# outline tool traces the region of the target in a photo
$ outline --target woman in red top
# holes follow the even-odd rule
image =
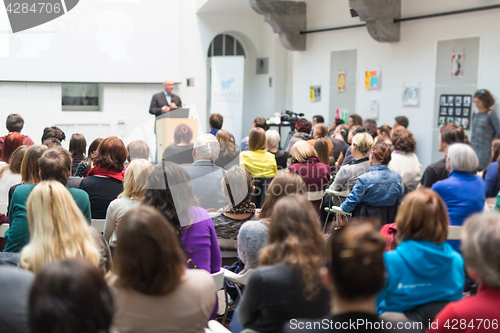
[[[476,295],[464,298],[459,301],[450,303],[438,314],[427,333],[442,332],[456,332],[475,333],[499,331],[500,325],[500,253],[498,249],[500,245],[500,214],[495,213],[473,215],[465,222],[462,233],[462,251],[467,272],[471,278],[479,284],[479,289]]]

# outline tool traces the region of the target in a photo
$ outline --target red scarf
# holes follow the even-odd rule
[[[92,176],[102,176],[116,179],[123,182],[124,180],[124,175],[120,171],[108,170],[106,168],[98,167],[94,167],[88,172],[87,177]]]

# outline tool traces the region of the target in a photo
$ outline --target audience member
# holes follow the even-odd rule
[[[127,145],[127,149],[128,153],[127,160],[130,164],[133,160],[140,159],[149,160],[150,154],[149,148],[147,144],[142,140],[136,140],[131,142]]]
[[[123,184],[124,176],[122,172],[127,155],[127,151],[122,141],[116,137],[108,137],[101,142],[98,147],[92,158],[93,168],[88,172],[87,176],[80,184],[79,188],[87,192],[90,200],[91,208],[92,218],[97,219],[106,219],[106,212],[111,201],[117,198],[119,194],[123,192]]]
[[[216,137],[220,145],[220,149],[219,158],[215,162],[216,165],[223,168],[227,170],[233,166],[239,164],[239,156],[240,152],[234,142],[234,138],[232,137],[230,133],[224,130],[219,130],[216,135]]]
[[[407,129],[409,125],[409,121],[407,117],[405,116],[399,116],[395,117],[395,123],[393,127],[394,128],[398,126],[401,126]]]
[[[349,164],[342,167],[337,174],[330,188],[331,190],[340,191],[348,191],[350,192],[355,185],[359,176],[366,173],[370,167],[370,162],[367,154],[371,151],[373,144],[373,138],[367,133],[357,133],[352,140],[352,147],[351,151],[354,161]]]
[[[241,166],[234,166],[227,172],[222,181],[222,190],[227,200],[230,204],[216,212],[210,214],[218,239],[231,240],[236,240],[240,226],[245,222],[256,218],[256,205],[251,201],[254,190],[254,179],[248,170]]]
[[[262,248],[266,245],[268,233],[268,224],[261,220],[262,221],[250,221],[243,223],[239,230],[237,238],[237,248],[238,256],[244,265],[244,269],[239,272],[240,275],[255,269],[259,266],[259,255]]]
[[[328,133],[328,129],[327,125],[323,123],[318,123],[314,128],[313,135],[313,139],[307,141],[312,146],[314,146],[314,144],[318,139],[322,138],[326,138]],[[327,144],[328,142],[328,156],[333,156],[333,150],[334,146],[332,141],[328,139]]]
[[[24,119],[18,114],[9,114],[6,119],[6,127],[9,133],[13,133],[15,132],[20,133],[24,126]],[[32,139],[29,136],[22,134],[23,141],[22,145],[32,146],[34,143]],[[0,137],[0,151],[2,150],[4,141],[7,136],[4,136]]]
[[[8,213],[10,227],[5,234],[6,244],[4,252],[20,252],[23,247],[30,241],[29,215],[27,211],[27,202],[31,193],[34,189],[37,182],[29,185],[21,185],[16,188],[13,194]],[[39,168],[39,175],[43,181],[56,180],[64,186],[66,185],[71,169],[71,160],[70,153],[62,148],[47,150],[40,158],[38,162]],[[73,198],[73,202],[80,208],[81,212],[89,224],[91,220],[90,204],[88,196],[85,192],[78,189],[68,188],[69,192]],[[35,210],[37,217],[45,218],[41,211]],[[36,144],[29,149],[36,148]]]
[[[384,143],[388,145],[392,148],[392,143],[391,136],[392,128],[388,125],[381,125],[383,126],[379,127],[377,132],[378,134],[375,142],[380,144]]]
[[[99,271],[86,260],[63,260],[47,265],[36,278],[29,297],[29,325],[32,333],[85,332],[88,333],[108,333],[112,324],[113,308],[113,301],[111,292]]]
[[[7,135],[3,143],[1,154],[1,159],[0,164],[9,164],[9,161],[12,154],[19,146],[23,145],[23,139],[20,133],[14,132]]]
[[[60,142],[64,141],[66,137],[65,134],[59,127],[55,126],[50,126],[52,127],[46,127],[43,132],[43,134],[41,140],[42,144],[46,139],[52,138],[57,138]]]
[[[49,149],[54,148],[62,148],[61,141],[58,139],[54,137],[50,137],[46,139],[41,143],[44,145],[48,147]]]
[[[332,168],[336,167],[335,166],[335,161],[332,156],[331,154],[333,150],[333,145],[330,150],[330,147],[331,141],[325,138],[321,138],[313,140],[315,141],[313,145],[314,150],[317,152],[317,155],[321,163],[328,165],[330,168],[330,172],[332,172]]]
[[[462,296],[464,281],[464,267],[461,255],[452,249],[445,241],[448,235],[449,223],[445,206],[439,195],[428,189],[411,192],[405,196],[396,218],[398,246],[395,250],[384,253],[384,260],[387,273],[385,287],[378,295],[378,309],[380,313],[386,313],[388,319],[394,316],[390,312],[401,313],[400,318],[421,322],[427,326],[448,302],[459,300]]]
[[[499,168],[500,164],[498,163],[500,160],[500,139],[494,139],[492,143],[492,152],[491,159],[490,163],[487,168],[484,172],[483,175],[485,186],[485,194],[486,198],[495,198],[499,192],[500,188],[500,176]]]
[[[309,133],[311,132],[312,124],[311,122],[304,118],[301,118],[296,121],[294,128],[295,128],[295,132],[294,133],[290,139],[287,147],[286,148],[287,153],[289,154],[292,147],[296,142],[301,141],[307,141],[311,139],[311,137]]]
[[[364,126],[353,126],[349,132],[348,139],[348,143],[351,144],[346,151],[345,155],[342,155],[339,159],[338,163],[336,164],[344,166],[353,162],[354,160],[353,156],[352,155],[352,140],[355,135],[359,133],[367,133],[371,135],[371,132],[369,128]]]
[[[472,131],[471,136],[471,146],[476,153],[479,161],[478,166],[479,170],[483,170],[487,167],[491,157],[491,143],[495,138],[500,136],[500,122],[496,113],[490,108],[495,104],[495,100],[489,91],[485,89],[480,89],[474,95],[474,103],[477,109],[476,112],[472,113],[471,127]]]
[[[30,146],[24,145],[18,147],[12,154],[8,164],[0,166],[0,203],[8,203],[8,198],[9,189],[14,185],[18,184],[22,182],[21,169],[22,162],[25,155],[29,147]]]
[[[124,190],[118,197],[109,204],[106,215],[106,220],[104,228],[104,239],[108,242],[113,244],[116,240],[116,230],[121,222],[125,213],[130,209],[139,205],[144,198],[148,179],[153,170],[153,168],[147,160],[143,159],[135,159],[130,164],[125,173],[123,185]]]
[[[289,171],[298,174],[303,179],[307,186],[308,195],[312,196],[316,193],[324,191],[328,186],[330,178],[330,167],[320,162],[317,153],[311,145],[304,141],[298,141],[292,148],[290,153],[294,161],[288,168]],[[319,216],[321,212],[319,208],[321,202],[322,196],[319,199],[311,201]]]
[[[376,121],[373,119],[366,119],[364,123],[364,126],[369,128],[372,136],[374,140],[377,137],[378,133],[378,129]]]
[[[390,170],[396,171],[401,175],[402,183],[407,185],[414,184],[416,188],[421,178],[422,167],[419,162],[418,158],[414,152],[416,147],[416,142],[412,133],[403,127],[400,127],[393,130],[392,133],[393,151],[391,156],[391,160],[388,166]]]
[[[111,281],[111,286],[115,301],[115,311],[113,323],[113,328],[122,333],[133,332],[190,332],[197,333],[202,332],[215,305],[214,284],[213,279],[206,271],[199,269],[189,270],[185,268],[185,257],[175,231],[171,224],[164,216],[154,209],[145,205],[141,205],[128,211],[125,215],[118,231],[118,240],[115,255],[115,268],[116,276]]]
[[[221,128],[222,130],[223,122],[223,118],[222,114],[214,113],[209,115],[209,124],[210,130],[208,133],[213,135],[216,136],[216,134]],[[233,140],[234,143],[235,141],[234,137],[231,133],[231,136]]]
[[[227,171],[213,163],[219,158],[220,152],[220,148],[218,140],[211,134],[204,134],[196,139],[194,144],[193,155],[194,163],[190,166],[183,168],[191,179],[194,195],[198,199],[200,207],[207,209],[218,209],[223,207],[228,203],[222,192],[222,180]]]
[[[99,145],[103,140],[102,138],[96,138],[90,145],[88,149],[88,151],[87,158],[81,161],[76,170],[74,176],[76,177],[80,177],[84,178],[87,177],[88,172],[93,168],[93,156],[97,150],[97,149]]]
[[[338,118],[333,120],[329,128],[329,131],[328,136],[331,137],[333,135],[336,128],[341,125],[345,123],[344,122],[342,119]]]
[[[329,310],[329,294],[327,290],[321,287],[319,272],[323,255],[324,240],[314,208],[304,195],[291,195],[279,200],[274,207],[268,233],[268,244],[261,250],[260,261],[261,267],[255,270],[250,278],[238,308],[236,317],[231,323],[231,332],[238,332],[237,324],[241,323],[245,329],[251,329],[260,332],[280,332],[284,323],[294,318],[315,318],[326,315]]]
[[[341,332],[356,331],[355,326],[359,331],[368,333],[385,332],[392,331],[384,328],[381,318],[377,316],[375,303],[376,295],[384,286],[384,267],[383,258],[384,240],[370,223],[360,223],[347,226],[333,233],[327,247],[326,267],[321,269],[322,284],[331,291],[331,304],[332,308],[330,314],[325,317],[311,321],[298,320],[295,318],[283,326],[283,331],[288,333],[295,332],[309,332],[313,333],[326,332]],[[363,327],[352,324],[363,322]],[[325,321],[329,326],[324,326]],[[346,327],[354,327],[350,330]]]
[[[464,298],[456,302],[451,302],[439,313],[429,332],[459,332],[470,333],[475,332],[484,333],[491,332],[492,326],[496,329],[499,317],[498,312],[500,304],[500,258],[497,250],[500,246],[500,217],[497,212],[488,214],[477,214],[469,218],[464,224],[464,229],[462,233],[462,252],[467,272],[470,277],[480,284],[479,289],[476,295]],[[443,323],[451,323],[447,328]],[[456,327],[453,323],[460,323]],[[467,325],[460,324],[467,323]]]
[[[83,258],[102,269],[103,275],[110,269],[111,264],[109,255],[101,258],[101,254],[97,246],[98,242],[96,238],[103,236],[95,229],[90,227],[88,222],[73,198],[71,193],[59,181],[49,180],[40,183],[33,188],[26,203],[26,207],[29,226],[29,243],[22,249],[21,254],[20,266],[37,274],[48,264],[59,259]],[[109,253],[109,248],[102,253]],[[22,189],[18,188],[16,192]]]
[[[334,145],[333,156],[336,162],[337,161],[341,155],[345,157],[346,152],[349,147],[349,145],[347,142],[348,130],[347,125],[343,124],[339,125],[338,125],[330,139]]]
[[[0,266],[0,296],[0,332],[7,333],[22,333],[29,332],[28,321],[28,299],[32,284],[35,278],[33,273],[16,267]]]
[[[71,136],[69,146],[69,150],[71,154],[72,160],[72,164],[71,173],[73,176],[76,172],[78,166],[85,158],[84,154],[85,154],[87,144],[84,135],[76,133]]]
[[[312,127],[310,135],[313,136],[314,130],[316,125],[319,124],[325,123],[324,118],[323,116],[319,115],[314,115],[312,119]],[[328,131],[328,125],[327,127],[327,133]]]
[[[341,210],[348,213],[352,212],[361,204],[378,207],[388,207],[398,205],[403,197],[403,187],[401,181],[401,175],[395,171],[389,170],[388,165],[391,159],[391,148],[386,144],[376,144],[372,147],[369,159],[370,163],[370,167],[367,172],[359,177],[354,187],[344,203],[340,206]]]
[[[280,134],[275,130],[266,130],[267,147],[267,151],[271,153],[275,156],[276,161],[278,170],[287,169],[287,164],[288,154],[286,150],[282,150],[278,149],[278,147],[280,140]]]
[[[444,153],[444,158],[428,166],[423,173],[422,176],[419,188],[424,187],[430,188],[438,181],[448,178],[448,172],[446,169],[446,158],[449,146],[455,143],[469,143],[467,136],[461,126],[450,123],[446,123],[440,127],[439,146],[439,151]]]
[[[437,192],[443,200],[447,208],[451,225],[462,225],[464,220],[471,215],[483,211],[485,199],[485,188],[484,183],[480,176],[473,174],[478,169],[478,159],[476,153],[468,144],[456,143],[448,147],[448,151],[446,163],[446,167],[449,173],[449,177],[434,184],[431,189]],[[460,241],[448,241],[453,248],[458,251]]]
[[[155,167],[149,178],[143,203],[157,209],[173,226],[183,246],[188,262],[185,264],[192,268],[200,268],[212,273],[219,272],[221,265],[221,255],[215,230],[211,219],[207,211],[199,206],[193,193],[192,184],[187,173],[179,166],[170,162],[165,162]]]
[[[361,126],[363,125],[363,121],[362,117],[357,114],[353,114],[349,116],[347,123],[349,130],[354,126]]]
[[[193,131],[188,125],[184,124],[179,124],[174,131],[174,142],[167,147],[164,151],[162,157],[162,161],[169,161],[178,164],[187,164],[193,163],[193,159],[192,155],[193,151],[193,145],[192,141],[193,137]]]
[[[252,127],[255,128],[255,127],[259,127],[265,130],[266,132],[268,129],[268,127],[266,119],[262,117],[257,117],[255,119]],[[240,150],[243,151],[247,151],[248,149],[249,136],[243,138],[240,145]]]

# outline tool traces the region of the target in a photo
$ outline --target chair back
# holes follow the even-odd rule
[[[379,219],[382,225],[393,223],[395,222],[395,220],[399,206],[398,204],[391,206],[372,206],[361,203],[355,209],[352,213],[352,217],[363,217],[368,218]]]
[[[447,240],[461,240],[461,238],[462,226],[456,226],[450,225],[447,237]]]
[[[7,223],[3,223],[5,224],[0,224],[0,238],[5,238],[5,233],[9,228],[9,224]]]
[[[7,214],[7,209],[8,203],[0,203],[0,214]]]
[[[104,231],[105,221],[105,219],[92,219],[91,222],[91,226],[98,230],[101,233],[105,232]]]
[[[324,198],[325,191],[315,191],[313,192],[307,192],[307,197],[309,201],[315,201],[322,200],[323,196]]]
[[[224,288],[224,270],[221,269],[219,272],[211,274],[213,279],[214,279],[215,285],[215,292]]]
[[[243,285],[247,285],[250,277],[253,273],[255,271],[254,269],[250,269],[243,274],[238,274],[233,272],[226,269],[224,269],[224,277],[229,281]]]

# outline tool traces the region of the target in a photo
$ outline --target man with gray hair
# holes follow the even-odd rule
[[[193,188],[193,192],[200,202],[200,206],[206,209],[218,209],[227,205],[227,201],[222,192],[222,180],[226,174],[225,170],[214,163],[219,158],[220,147],[219,143],[215,136],[207,133],[202,135],[196,139],[193,149],[193,157],[194,163],[190,166],[184,168],[192,182]]]

